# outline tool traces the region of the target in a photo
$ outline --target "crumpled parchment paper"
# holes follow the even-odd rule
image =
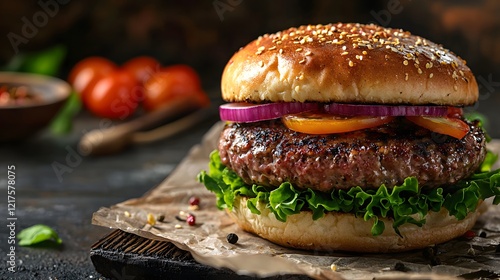
[[[495,278],[500,277],[500,253],[494,251],[500,242],[500,206],[490,206],[477,223],[474,230],[478,233],[483,232],[482,237],[478,236],[470,240],[459,238],[438,246],[437,260],[442,264],[433,265],[421,250],[403,253],[389,254],[369,254],[303,251],[285,248],[274,244],[239,229],[227,216],[225,212],[218,210],[215,206],[215,196],[196,180],[197,174],[202,170],[208,170],[208,154],[214,149],[222,126],[219,122],[205,136],[201,144],[194,146],[186,157],[166,180],[140,198],[131,199],[108,208],[100,208],[93,216],[93,224],[118,229],[147,238],[170,241],[180,248],[189,251],[198,262],[215,267],[226,267],[240,274],[264,277],[283,274],[304,274],[316,279],[420,279]],[[180,215],[180,211],[196,215],[196,226],[191,226],[175,218]],[[198,210],[190,209],[188,201],[191,196],[198,196],[201,202]],[[228,233],[236,233],[239,237],[237,244],[230,244],[225,240]],[[157,221],[154,226],[146,222],[148,214],[158,217],[163,216],[163,222]],[[489,148],[495,151],[500,151],[500,140],[490,142]],[[395,269],[397,262],[401,271]]]

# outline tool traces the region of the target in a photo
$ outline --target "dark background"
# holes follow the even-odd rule
[[[164,63],[188,63],[203,71],[204,78],[216,79],[229,57],[240,47],[264,33],[274,32],[293,26],[305,24],[344,22],[377,23],[384,26],[402,28],[442,44],[466,59],[477,75],[499,74],[500,54],[500,3],[495,0],[465,1],[461,0],[421,1],[412,0],[336,1],[287,1],[283,0],[269,1],[228,0],[198,1],[191,0],[179,1],[148,0],[142,1],[108,0],[40,0],[36,1],[2,1],[0,5],[0,30],[1,38],[0,58],[4,63],[16,53],[7,36],[10,32],[23,36],[24,17],[36,27],[36,34],[17,47],[22,51],[35,51],[58,44],[65,44],[69,50],[65,67],[69,68],[79,60],[90,55],[102,55],[120,63],[134,56],[144,54],[152,55]],[[37,25],[37,13],[44,10],[43,6],[51,7],[46,24]]]
[[[66,45],[69,51],[60,75],[65,78],[69,70],[77,61],[91,55],[101,55],[119,63],[138,55],[151,55],[164,64],[188,63],[199,71],[205,87],[217,98],[220,78],[224,65],[236,50],[262,34],[274,32],[302,24],[341,22],[374,22],[381,25],[405,29],[439,43],[452,50],[466,60],[478,79],[481,92],[479,103],[475,108],[487,115],[496,127],[500,127],[500,113],[496,108],[500,103],[499,91],[500,81],[500,1],[492,0],[466,1],[462,0],[420,1],[413,0],[337,1],[322,0],[318,1],[280,0],[273,1],[253,0],[169,1],[155,0],[135,1],[115,0],[91,1],[75,0],[41,0],[37,1],[2,1],[0,5],[0,62],[7,62],[15,53],[7,35],[11,32],[22,36],[23,17],[33,23],[37,12],[43,11],[41,3],[52,4],[51,9],[57,11],[50,15],[45,25],[39,27],[34,36],[18,46],[21,52],[35,51],[58,44]],[[500,132],[490,131],[493,136],[500,137]]]

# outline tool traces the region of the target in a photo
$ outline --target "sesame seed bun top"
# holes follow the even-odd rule
[[[324,102],[363,103],[382,104],[404,104],[425,105],[429,104],[459,106],[470,105],[476,102],[478,97],[478,88],[475,78],[463,59],[441,46],[403,30],[386,28],[375,25],[347,24],[337,24],[301,26],[272,34],[263,35],[236,52],[225,67],[222,78],[221,85],[223,99],[229,102]]]

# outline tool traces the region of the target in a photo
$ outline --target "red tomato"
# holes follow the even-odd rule
[[[75,65],[70,72],[68,79],[69,83],[72,85],[76,92],[80,94],[81,98],[84,102],[88,95],[90,91],[97,81],[118,69],[118,66],[111,61],[105,58],[101,57],[89,57],[82,60]]]
[[[151,57],[147,56],[140,56],[129,60],[123,64],[122,68],[133,74],[140,83],[144,83],[156,72],[160,71],[160,63],[155,59]]]
[[[87,106],[90,111],[96,115],[101,117],[115,119],[124,119],[133,114],[138,105],[141,97],[140,88],[134,76],[128,72],[123,70],[117,70],[98,81],[91,90],[87,99]]]
[[[326,134],[341,133],[364,129],[378,126],[392,121],[395,117],[387,116],[378,117],[374,116],[356,116],[350,117],[338,116],[327,114],[305,112],[303,113],[282,116],[283,123],[290,129],[299,132],[311,134]]]
[[[145,94],[143,102],[143,107],[149,111],[155,110],[177,98],[187,98],[189,100],[194,102],[198,107],[206,107],[210,102],[208,97],[201,87],[201,83],[198,75],[194,69],[186,65],[174,65],[163,69],[159,72],[152,75],[150,79],[144,84]]]

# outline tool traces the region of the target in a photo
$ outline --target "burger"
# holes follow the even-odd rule
[[[338,23],[325,25],[307,25],[261,36],[235,53],[225,67],[221,82],[222,97],[227,103],[220,106],[220,117],[225,123],[216,150],[210,154],[209,170],[200,172],[198,179],[217,197],[217,208],[226,210],[230,217],[244,230],[286,247],[314,250],[372,252],[393,252],[411,250],[444,242],[460,236],[472,228],[480,214],[479,207],[487,198],[497,205],[500,201],[500,170],[490,171],[493,158],[486,147],[487,137],[479,121],[470,121],[463,117],[463,107],[474,104],[478,98],[478,88],[475,78],[464,60],[442,46],[403,30],[370,25]]]

